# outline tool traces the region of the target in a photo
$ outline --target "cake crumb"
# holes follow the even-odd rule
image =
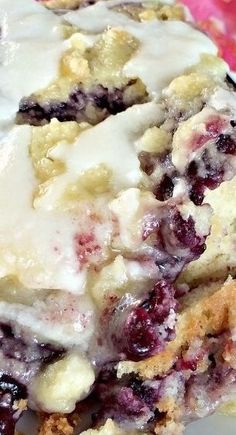
[[[70,422],[69,421],[67,416],[61,414],[55,413],[50,415],[46,414],[40,415],[42,422],[41,427],[40,425],[39,435],[72,435],[74,432],[74,423],[78,423],[72,417],[72,423]]]

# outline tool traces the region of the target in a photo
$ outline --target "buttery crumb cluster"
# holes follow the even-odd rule
[[[236,315],[236,287],[233,279],[236,263],[235,249],[236,95],[227,65],[218,57],[216,46],[187,20],[185,10],[172,2],[146,2],[59,0],[19,0],[13,12],[8,0],[0,0],[1,47],[4,62],[0,65],[0,105],[4,108],[0,116],[0,326],[0,431],[2,435],[12,435],[26,404],[43,416],[39,434],[72,434],[75,426],[84,435],[156,434],[161,435],[182,434],[186,423],[211,413],[220,405],[227,403],[236,385],[235,341]],[[85,414],[88,425],[81,423]]]

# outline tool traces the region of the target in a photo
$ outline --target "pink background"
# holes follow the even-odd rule
[[[211,36],[218,45],[220,54],[229,64],[232,70],[236,72],[236,0],[181,0],[181,2],[188,6],[194,18],[202,29],[211,35]]]

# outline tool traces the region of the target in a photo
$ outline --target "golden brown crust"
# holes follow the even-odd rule
[[[181,407],[177,404],[175,398],[168,397],[158,402],[158,411],[163,413],[163,419],[158,421],[155,428],[155,435],[172,435],[172,433],[176,435],[183,435],[184,426],[181,421],[182,413]]]
[[[120,377],[125,373],[135,372],[145,379],[151,379],[157,375],[161,375],[168,371],[172,366],[177,356],[183,347],[190,345],[194,339],[203,337],[210,333],[213,334],[219,333],[227,329],[236,326],[232,324],[234,317],[232,313],[236,306],[236,282],[229,279],[226,283],[220,286],[219,283],[215,283],[206,288],[199,288],[194,291],[182,301],[182,306],[177,325],[176,338],[168,344],[166,349],[157,355],[137,363],[131,362],[120,363],[118,373]]]
[[[72,435],[74,432],[74,428],[78,421],[78,418],[65,415],[57,413],[53,413],[55,414],[41,414],[40,417],[41,423],[39,431],[39,435]]]
[[[141,362],[135,363],[131,362],[121,363],[118,371],[120,375],[126,372],[137,372],[142,377],[146,379],[150,379],[159,374],[162,374],[169,370],[173,364],[177,356],[183,348],[191,344],[194,339],[204,337],[208,334],[217,334],[225,330],[235,327],[236,291],[236,282],[230,279],[224,284],[217,282],[212,284],[207,287],[200,287],[182,299],[177,329],[176,339],[169,343],[166,350],[153,357]],[[43,422],[39,434],[42,435],[69,435],[73,434],[73,429],[75,425],[65,415],[57,414],[43,416]],[[169,430],[169,425],[177,425],[174,431],[182,430],[182,424],[178,422],[178,414],[181,414],[181,410],[168,398],[166,403],[158,403],[158,409],[166,413],[165,419],[163,419],[163,424],[158,423],[155,433],[163,435]]]

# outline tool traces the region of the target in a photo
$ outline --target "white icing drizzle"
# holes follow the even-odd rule
[[[16,126],[0,142],[0,276],[13,275],[17,277],[23,285],[30,288],[62,289],[72,292],[83,293],[86,280],[86,266],[80,264],[80,258],[76,250],[76,234],[88,234],[92,231],[98,244],[104,249],[109,240],[112,229],[112,221],[106,198],[101,197],[95,202],[82,204],[75,213],[56,210],[55,204],[70,183],[76,182],[78,177],[85,170],[96,166],[101,163],[106,164],[113,172],[114,192],[133,186],[137,186],[141,178],[141,172],[133,141],[150,125],[160,119],[161,113],[159,106],[153,102],[139,106],[135,106],[120,114],[113,116],[96,126],[89,129],[82,133],[74,144],[68,145],[60,144],[54,151],[54,156],[59,157],[64,160],[67,168],[66,172],[52,180],[45,194],[37,200],[37,209],[33,208],[33,202],[34,194],[37,184],[29,154],[29,146],[31,138],[31,126]],[[89,211],[100,219],[100,223],[89,220]]]
[[[60,346],[78,346],[83,351],[87,351],[89,346],[91,337],[94,332],[94,327],[96,320],[94,310],[94,306],[88,294],[79,296],[61,292],[60,291],[46,297],[44,301],[35,300],[31,306],[17,303],[9,303],[4,301],[0,301],[0,315],[1,321],[15,322],[23,328],[30,331],[38,340],[43,342],[46,340],[47,342],[56,343]]]
[[[74,253],[73,238],[78,228],[78,221],[68,215],[56,212],[52,214],[34,210],[32,206],[33,195],[36,184],[28,150],[31,134],[31,126],[17,126],[0,142],[0,211],[0,277],[8,275],[15,275],[24,286],[31,288],[59,288],[80,293],[82,292],[85,279],[85,272],[79,270],[79,265]]]
[[[209,105],[217,110],[223,110],[227,109],[228,110],[233,114],[235,114],[236,108],[236,99],[234,94],[228,90],[226,89],[221,88],[217,88],[216,90],[211,97],[209,101]]]
[[[77,26],[84,31],[95,34],[102,33],[107,27],[116,27],[121,28],[131,34],[139,40],[140,45],[138,49],[131,59],[125,65],[123,71],[125,75],[132,78],[139,77],[146,86],[149,93],[153,96],[159,96],[164,87],[166,87],[174,77],[182,74],[185,70],[198,62],[202,53],[217,54],[217,49],[213,42],[205,35],[188,24],[178,21],[163,21],[153,20],[149,22],[136,22],[125,15],[110,9],[118,3],[113,1],[103,2],[101,1],[89,7],[68,13],[64,18],[72,24]]]
[[[56,77],[63,48],[62,32],[60,28],[60,18],[55,15],[33,0],[17,0],[13,5],[11,1],[7,0],[0,0],[0,27],[1,31],[0,46],[0,127],[6,126],[13,121],[22,97],[27,96],[36,91],[46,86]]]
[[[68,185],[77,181],[79,176],[87,169],[95,168],[100,164],[105,164],[112,172],[112,188],[115,193],[123,189],[130,187],[137,186],[141,180],[142,174],[140,168],[140,163],[136,153],[134,144],[135,140],[141,136],[145,129],[160,121],[163,115],[159,105],[154,102],[150,102],[142,105],[136,105],[119,114],[110,117],[96,126],[82,132],[75,143],[70,145],[61,143],[51,151],[50,156],[61,160],[65,162],[67,168],[66,172],[53,179],[44,195],[37,200],[37,207],[50,210],[54,208],[60,199]]]

